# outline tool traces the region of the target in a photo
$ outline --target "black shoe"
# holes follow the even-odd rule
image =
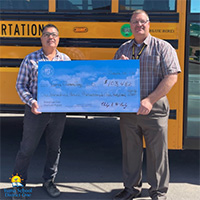
[[[156,196],[151,199],[153,200],[166,200],[168,198],[165,196]]]
[[[139,193],[135,192],[131,193],[125,188],[125,189],[120,192],[120,193],[115,196],[113,200],[132,200],[133,198],[140,197],[141,196],[141,192],[137,192]]]
[[[25,191],[25,187],[13,187],[13,191],[12,200],[26,200],[25,194],[24,189]]]
[[[58,197],[60,195],[60,191],[59,190],[56,186],[52,180],[46,180],[48,181],[44,182],[43,187],[51,197]]]

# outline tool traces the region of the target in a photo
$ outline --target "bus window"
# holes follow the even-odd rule
[[[92,11],[96,10],[103,11],[110,11],[111,9],[111,0],[57,0],[56,3],[56,10],[59,11]]]
[[[191,4],[190,11],[192,13],[200,13],[200,5],[199,0],[191,0]]]
[[[150,11],[155,12],[153,11],[160,12],[165,12],[174,11],[176,10],[175,3],[176,0],[142,0],[119,0],[119,7],[121,12],[126,11],[132,11],[138,9],[142,9],[146,11]]]
[[[48,11],[48,0],[0,0],[0,7],[2,11],[25,11],[29,10],[34,11]]]

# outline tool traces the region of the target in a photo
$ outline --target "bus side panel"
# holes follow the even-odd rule
[[[19,68],[0,68],[0,89],[1,93],[0,98],[0,104],[23,104],[19,97],[15,88],[16,81]]]
[[[72,60],[108,60],[112,59],[116,51],[121,44],[122,40],[126,41],[133,38],[132,36],[126,37],[121,34],[122,26],[129,23],[121,22],[57,22],[51,22],[57,26],[60,31],[60,44],[58,50],[67,54],[71,57]],[[1,48],[0,58],[5,60],[7,59],[20,61],[28,54],[42,47],[38,38],[41,36],[41,27],[50,22],[47,21],[34,22],[26,21],[1,21],[0,24],[3,28],[0,32],[0,37],[10,42],[8,45],[2,45]],[[168,95],[171,110],[175,111],[175,119],[169,119],[169,129],[168,133],[169,143],[168,145],[170,149],[182,149],[182,139],[183,93],[183,74],[181,73],[178,81]],[[0,98],[0,104],[22,104],[22,103],[16,91],[15,85],[20,62],[16,67],[17,68],[2,66],[0,69],[0,89],[1,93]],[[181,28],[181,24],[175,23],[159,23],[151,22],[150,34],[159,38],[172,41],[175,45],[178,54],[182,70],[184,65],[184,58],[181,51],[183,41],[180,41],[180,34],[183,34],[183,31],[176,31]],[[24,43],[23,39],[27,41],[34,41],[32,45]],[[24,45],[15,45],[15,41],[11,39],[16,39],[16,41]],[[86,30],[83,32],[75,32],[81,28],[80,30]],[[105,40],[105,44],[101,43]],[[82,42],[82,46],[80,45],[80,41]]]

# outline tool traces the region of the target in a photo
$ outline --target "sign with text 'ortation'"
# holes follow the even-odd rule
[[[104,113],[106,112],[110,113],[129,112],[137,112],[140,105],[140,77],[139,60],[100,60],[96,61],[43,61],[39,62],[38,73],[38,94],[37,98],[40,112],[94,112],[92,113],[100,112]]]

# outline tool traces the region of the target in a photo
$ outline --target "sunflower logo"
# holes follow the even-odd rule
[[[23,180],[17,173],[16,175],[12,175],[12,178],[8,178],[11,179],[12,186],[15,187],[22,187],[23,185],[22,186],[21,181]]]

